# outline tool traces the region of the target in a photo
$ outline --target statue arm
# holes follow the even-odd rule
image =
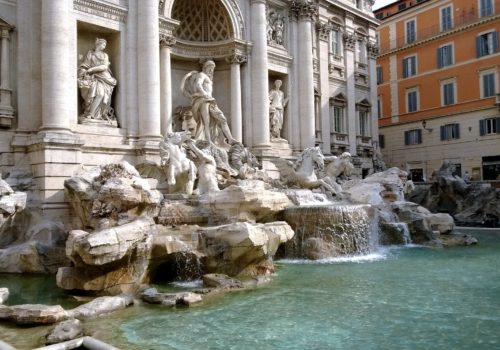
[[[103,53],[103,55],[102,64],[92,67],[87,70],[87,74],[97,73],[105,71],[108,69],[110,64],[109,59],[107,54]]]

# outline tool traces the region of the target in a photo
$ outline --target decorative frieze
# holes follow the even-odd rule
[[[123,7],[95,0],[73,0],[73,7],[75,11],[81,12],[101,17],[109,20],[121,22],[125,22],[127,17],[127,9]]]
[[[308,0],[294,0],[290,7],[291,14],[300,20],[306,20],[315,21],[318,13],[317,6]]]
[[[181,41],[177,41],[175,45],[172,48],[172,53],[178,56],[197,59],[209,57],[214,58],[223,58],[237,54],[245,55],[250,54],[251,44],[247,42],[238,41],[226,43],[219,43],[202,45]]]
[[[318,38],[321,40],[325,41],[329,41],[330,32],[332,31],[333,27],[330,23],[326,22],[322,22],[320,21],[316,23],[316,29],[318,34]]]

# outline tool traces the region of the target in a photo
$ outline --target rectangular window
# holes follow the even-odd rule
[[[486,73],[481,73],[481,96],[482,98],[486,98],[495,96],[496,92],[496,76],[495,72],[484,72]]]
[[[453,46],[452,44],[448,44],[442,46],[438,48],[437,52],[438,68],[440,68],[454,64],[453,63]]]
[[[477,57],[480,57],[492,54],[498,52],[498,34],[495,30],[491,32],[482,34],[476,37],[476,53]]]
[[[447,106],[447,105],[451,105],[456,103],[455,98],[455,81],[448,81],[442,83],[442,105]]]
[[[340,106],[333,106],[333,118],[334,132],[339,133],[343,133],[344,131],[344,107]]]
[[[489,16],[493,14],[493,1],[491,0],[480,0],[480,16],[482,17]]]
[[[398,5],[398,10],[401,11],[405,9],[406,9],[406,3],[402,3]]]
[[[383,149],[385,148],[385,136],[383,134],[379,134],[379,146],[382,150]]]
[[[378,85],[383,83],[383,75],[382,66],[378,66],[376,67],[377,79],[377,83]]]
[[[441,31],[446,31],[452,28],[453,24],[452,23],[452,10],[451,6],[446,6],[448,7],[441,8],[440,14],[441,24]]]
[[[454,123],[452,124],[441,125],[440,129],[441,139],[442,141],[446,140],[459,139],[460,137],[459,123]]]
[[[378,119],[381,119],[382,117],[382,97],[380,96],[378,96],[377,101],[377,115]]]
[[[362,110],[360,110],[359,113],[359,135],[362,136],[370,136],[369,124],[368,115],[368,111]]]
[[[416,25],[415,20],[411,20],[406,22],[406,32],[405,30],[406,38],[406,43],[408,44],[414,42],[416,39]]]
[[[490,118],[478,121],[480,122],[480,134],[481,136],[494,134],[500,134],[500,117],[496,117],[498,118]]]
[[[416,75],[416,56],[409,56],[411,57],[404,58],[403,61],[403,78],[406,78],[411,76]]]
[[[405,145],[410,145],[421,144],[422,142],[422,130],[420,129],[415,129],[411,130],[405,131]]]
[[[339,31],[337,30],[332,30],[331,35],[331,51],[333,55],[337,56],[341,56],[340,52],[340,48]]]
[[[418,91],[415,89],[410,89],[406,91],[407,107],[407,112],[410,113],[418,111]]]

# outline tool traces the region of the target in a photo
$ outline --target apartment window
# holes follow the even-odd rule
[[[385,148],[385,136],[383,134],[379,134],[379,146],[381,149]]]
[[[340,41],[340,34],[338,30],[332,30],[331,35],[331,51],[333,55],[337,56],[341,56]]]
[[[453,25],[452,20],[452,6],[449,6],[441,8],[440,13],[440,23],[441,31],[445,31],[451,29]]]
[[[495,96],[496,92],[496,75],[495,71],[486,71],[480,73],[480,86],[481,98],[486,98]]]
[[[344,133],[345,131],[344,110],[344,106],[337,105],[333,105],[333,123],[334,129],[333,131],[337,133]]]
[[[441,140],[446,140],[459,139],[460,137],[460,131],[459,124],[457,123],[453,123],[451,124],[447,124],[440,127]]]
[[[489,16],[493,14],[493,0],[480,0],[480,16],[482,17]]]
[[[456,87],[455,89],[456,82],[453,78],[452,80],[447,80],[442,82],[441,85],[441,90],[442,96],[441,100],[443,106],[451,105],[456,103]]]
[[[410,145],[421,144],[422,142],[422,130],[420,129],[415,129],[411,130],[405,131],[404,138],[405,136],[405,145]]]
[[[407,112],[410,113],[418,111],[418,90],[415,88],[411,88],[413,89],[408,89],[406,92]]]
[[[489,118],[482,120],[479,121],[480,125],[479,124],[480,130],[480,134],[481,136],[494,134],[500,134],[500,117],[496,117],[498,118]]]
[[[377,98],[377,118],[380,119],[381,119],[383,114],[382,113],[382,98],[383,97],[379,96]]]
[[[415,20],[408,20],[405,25],[406,29],[405,31],[406,43],[411,43],[415,41],[416,39],[416,24]]]
[[[492,54],[498,52],[498,33],[495,31],[482,34],[476,37],[476,51],[477,57],[480,57]]]
[[[377,84],[382,84],[383,82],[383,73],[382,66],[378,66],[376,67],[377,79]]]
[[[358,115],[359,121],[359,135],[362,136],[370,136],[369,123],[369,113],[367,110],[361,109],[363,110],[360,110]]]
[[[403,78],[406,78],[411,76],[416,75],[416,56],[410,56],[403,59]]]
[[[440,68],[454,64],[453,63],[453,45],[451,44],[447,44],[438,48],[437,54],[438,64],[438,68]]]
[[[406,9],[406,3],[402,3],[398,5],[398,10],[401,11],[405,9]]]

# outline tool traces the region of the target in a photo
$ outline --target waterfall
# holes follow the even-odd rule
[[[295,236],[293,240],[285,244],[280,255],[287,258],[299,258],[318,259],[346,255],[367,254],[374,250],[378,242],[378,227],[374,209],[369,205],[334,204],[330,205],[297,206],[285,209],[284,214],[284,220],[295,230]]]

